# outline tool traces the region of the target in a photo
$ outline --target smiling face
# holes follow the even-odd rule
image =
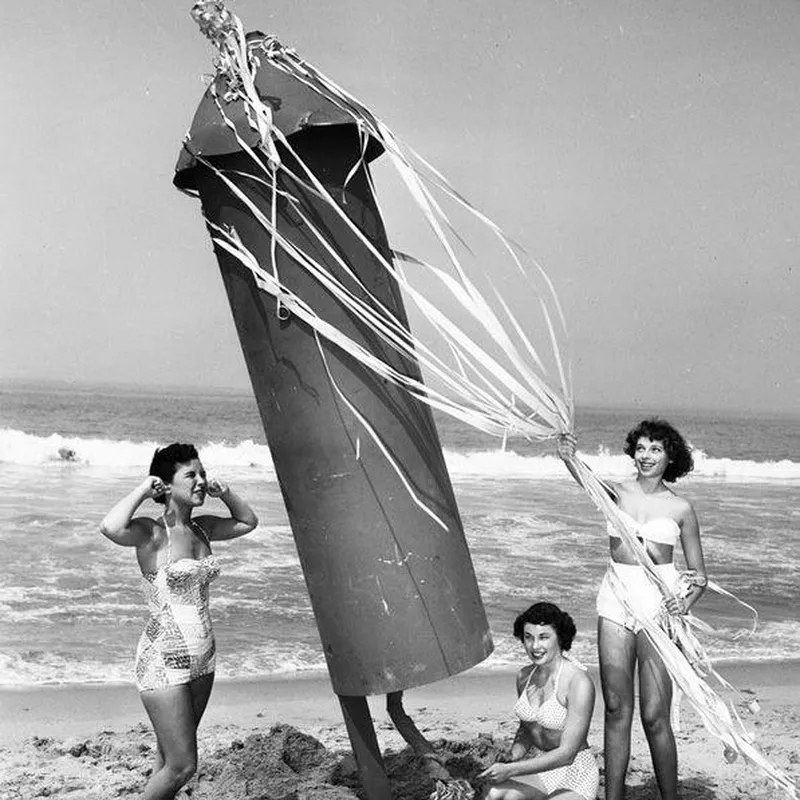
[[[181,504],[191,506],[201,506],[205,501],[207,486],[206,474],[202,464],[199,459],[193,459],[186,463],[178,464],[172,480],[169,485],[171,499]]]
[[[527,654],[536,667],[548,664],[561,655],[561,649],[555,628],[551,625],[542,625],[531,623],[525,623],[523,630],[522,642]]]
[[[653,478],[661,478],[666,470],[669,463],[669,457],[663,442],[643,436],[637,440],[633,455],[634,460],[637,470],[642,477]]]

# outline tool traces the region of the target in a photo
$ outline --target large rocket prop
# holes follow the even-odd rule
[[[406,689],[445,678],[479,663],[492,651],[488,626],[431,409],[316,334],[315,330],[257,285],[253,276],[233,255],[217,246],[216,253],[303,569],[334,691],[340,695],[369,695]],[[280,163],[274,188],[264,180],[267,157],[256,150],[265,167],[260,167],[242,149],[230,123],[243,141],[256,144],[243,102],[219,100],[224,88],[212,86],[201,100],[177,167],[176,185],[198,191],[210,230],[231,229],[266,270],[276,270],[283,284],[328,323],[402,373],[421,378],[418,363],[386,346],[298,261],[295,251],[314,259],[368,304],[382,307],[407,327],[402,297],[370,248],[310,184],[304,170],[309,169],[371,245],[386,259],[392,258],[371,187],[368,162],[382,153],[378,142],[368,141],[365,156],[353,119],[264,58],[255,75],[255,89],[273,109],[273,123],[291,143],[293,153],[276,144]],[[260,224],[243,197],[276,225],[277,237]],[[258,37],[251,37],[250,48],[259,48]],[[432,514],[412,499],[415,494]]]

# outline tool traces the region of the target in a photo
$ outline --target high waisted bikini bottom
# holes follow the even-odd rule
[[[614,587],[618,586],[624,594],[627,603],[636,608],[638,615],[646,619],[656,619],[661,611],[663,598],[661,592],[648,577],[643,567],[613,562],[609,566],[600,585],[596,605],[597,614],[637,633],[642,629],[636,618],[625,606]],[[655,566],[657,572],[668,587],[675,588],[678,578],[678,573],[673,562]]]

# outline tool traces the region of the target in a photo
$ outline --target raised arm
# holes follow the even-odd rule
[[[106,515],[99,526],[102,534],[115,543],[122,546],[137,547],[145,544],[151,534],[151,526],[148,519],[133,519],[133,515],[144,500],[164,495],[165,489],[163,482],[155,476],[149,476],[141,484],[117,503]]]
[[[579,485],[583,488],[583,482],[574,465],[574,461],[576,457],[577,443],[575,435],[571,433],[565,433],[558,436],[558,456],[564,461],[565,465],[572,476]]]
[[[207,492],[209,496],[218,497],[229,509],[231,516],[226,518],[210,515],[204,515],[197,520],[206,532],[210,540],[219,541],[233,539],[249,533],[257,527],[258,519],[251,507],[231,489],[225,484],[215,479],[211,479],[208,484]]]
[[[582,479],[575,466],[577,445],[577,441],[574,433],[565,433],[559,435],[557,448],[558,454],[563,461],[567,469],[575,480],[582,488],[586,488]],[[606,481],[602,481],[602,485],[612,500],[616,503],[618,502],[618,492],[614,483]]]

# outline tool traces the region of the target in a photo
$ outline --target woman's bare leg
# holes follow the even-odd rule
[[[154,774],[163,768],[164,764],[164,757],[162,749],[157,736],[156,737],[156,752],[155,756],[153,769],[151,774]]]
[[[209,700],[214,680],[214,673],[196,679],[184,687],[174,687],[178,689],[188,688],[192,715],[194,722],[194,757],[187,760],[194,761],[196,769],[196,732]],[[151,780],[165,767],[166,761],[159,733],[161,725],[157,726],[147,705],[159,705],[158,698],[147,697],[142,693],[143,701],[153,724],[156,735],[156,755]],[[149,782],[145,794],[145,798],[151,797],[146,793],[151,784]],[[152,796],[159,799],[160,795],[156,794]],[[145,694],[150,695],[155,694],[151,692]],[[168,793],[165,797],[172,797]]]
[[[432,779],[445,781],[451,780],[451,776],[444,765],[443,759],[440,758],[432,744],[427,740],[419,730],[413,720],[406,712],[403,706],[403,691],[397,691],[386,694],[386,708],[395,727],[409,746],[422,758],[427,773]]]
[[[520,781],[511,779],[490,787],[483,800],[545,800],[548,796],[544,789],[529,785]]]
[[[643,727],[647,738],[656,779],[662,800],[676,800],[678,783],[677,772],[677,753],[675,740],[671,725],[670,714],[672,695],[672,682],[660,656],[644,634],[637,636],[637,655],[639,662],[640,711]]]
[[[144,790],[143,800],[171,800],[182,786],[189,780],[196,770],[197,759],[196,722],[192,693],[189,684],[169,688],[142,692],[140,696],[156,733],[159,751],[163,762],[161,768],[153,772]]]
[[[192,700],[192,704],[196,725],[198,727],[208,703],[213,686],[214,680],[214,672],[195,679],[189,684]]]
[[[636,652],[636,636],[623,626],[603,617],[598,617],[598,644],[601,684],[605,707],[604,732],[605,800],[623,800],[625,791],[625,779],[629,760],[634,697],[634,676]]]

